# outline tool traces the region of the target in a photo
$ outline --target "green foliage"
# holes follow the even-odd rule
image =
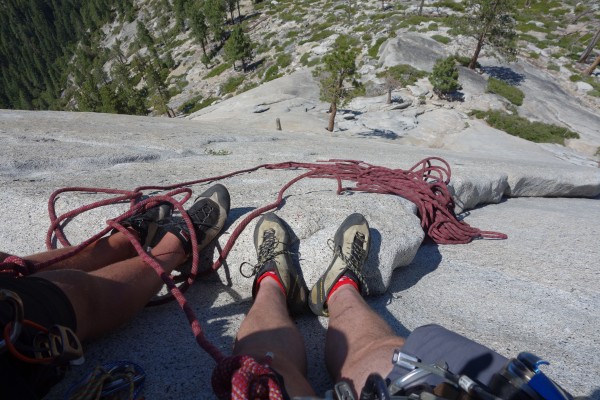
[[[548,63],[547,65],[547,69],[558,72],[559,70],[560,72],[560,68],[557,64],[553,63]]]
[[[276,65],[272,65],[274,66],[269,67],[265,73],[263,80],[266,82],[273,80],[282,76],[279,72],[279,67]]]
[[[478,59],[480,52],[483,47],[493,51],[492,54],[498,57],[502,56],[508,61],[515,61],[517,52],[517,34],[515,28],[515,22],[513,15],[517,13],[516,0],[466,0],[462,3],[465,5],[466,12],[452,20],[453,29],[464,35],[473,37],[477,42],[476,48],[472,57],[472,61],[469,67],[474,69],[474,64]]]
[[[379,50],[381,46],[387,39],[383,37],[379,37],[376,42],[368,51],[368,55],[372,58],[377,58]]]
[[[237,24],[234,28],[224,47],[225,56],[226,60],[232,62],[234,67],[236,61],[241,61],[244,72],[246,71],[248,63],[253,59],[252,48],[252,44],[248,36],[243,31],[241,25]]]
[[[93,34],[108,21],[115,19],[116,12],[121,20],[131,13],[133,6],[132,2],[113,0],[85,1],[81,0],[59,1],[37,0],[20,0],[18,1],[4,1],[0,6],[0,107],[20,109],[60,109],[65,105],[61,97],[64,91],[70,71],[69,60],[73,57],[78,41],[88,42]]]
[[[458,70],[456,66],[454,57],[451,56],[444,59],[438,59],[434,65],[431,75],[429,76],[429,80],[433,86],[434,93],[435,93],[441,98],[447,98],[448,95],[461,88],[458,82]]]
[[[515,114],[510,114],[499,111],[472,111],[471,115],[479,119],[484,119],[490,126],[515,136],[538,143],[555,143],[564,144],[565,139],[580,138],[577,133],[556,125],[539,122],[532,122]]]
[[[430,6],[434,7],[444,7],[452,9],[454,11],[460,12],[464,12],[465,10],[465,6],[461,3],[457,3],[452,0],[440,0],[442,1],[437,1]]]
[[[306,40],[301,42],[302,43],[315,42],[319,42],[327,38],[335,33],[335,32],[331,30],[326,29],[324,30],[319,30]]]
[[[217,150],[209,148],[206,148],[205,150],[205,154],[213,156],[223,156],[230,155],[231,153],[231,151],[224,149],[219,149]]]
[[[208,40],[209,30],[208,26],[206,23],[206,18],[200,7],[197,6],[192,9],[189,23],[192,33],[193,37],[200,43],[203,51],[203,55],[207,55],[206,50],[206,44]]]
[[[574,75],[570,75],[569,80],[572,82],[577,82],[582,80],[582,79],[581,75],[573,74]]]
[[[222,86],[222,90],[223,94],[231,93],[235,91],[243,82],[245,78],[245,76],[241,75],[239,76],[233,76],[228,79]]]
[[[427,28],[428,31],[437,31],[439,28],[438,24],[434,22],[434,23],[429,24]]]
[[[277,64],[280,69],[284,69],[285,68],[291,64],[292,58],[291,54],[287,53],[283,53],[278,55],[276,60]]]
[[[203,79],[208,79],[219,75],[232,66],[231,65],[230,63],[224,63],[219,65],[212,68],[209,73],[205,75]]]
[[[205,16],[207,24],[210,30],[213,34],[213,38],[217,41],[222,41],[224,34],[224,26],[226,18],[226,14],[225,3],[221,0],[204,0],[203,7],[203,13]]]
[[[389,77],[398,83],[397,87],[404,87],[408,85],[412,85],[417,82],[417,80],[425,77],[428,75],[427,72],[417,69],[407,64],[401,64],[386,68],[386,70],[382,72],[377,73],[377,78],[384,78]]]
[[[437,34],[435,35],[433,35],[432,38],[433,39],[439,42],[444,44],[448,44],[451,40],[449,37]]]
[[[519,89],[513,86],[508,84],[501,80],[493,78],[489,78],[487,87],[487,91],[491,93],[497,94],[505,98],[515,105],[520,106],[523,104],[523,100],[525,96],[523,92]]]

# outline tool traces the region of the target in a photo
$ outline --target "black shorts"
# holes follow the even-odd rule
[[[442,361],[447,363],[449,371],[455,374],[465,375],[480,382],[485,385],[489,385],[494,374],[500,371],[509,360],[505,357],[482,345],[437,325],[426,325],[416,329],[410,334],[401,350],[404,353],[419,358],[423,363],[432,364]],[[387,378],[393,382],[411,371],[395,364],[392,371]],[[433,387],[442,382],[442,378],[430,375],[423,380],[414,384],[427,383]]]
[[[14,292],[20,297],[23,303],[25,319],[32,321],[47,328],[57,325],[65,326],[76,332],[76,318],[71,302],[60,288],[46,279],[32,276],[22,278],[0,277],[0,288]],[[0,356],[0,378],[1,398],[35,399],[43,397],[49,389],[53,385],[61,379],[64,372],[63,368],[38,364],[30,364],[18,360],[6,350]],[[0,325],[2,329],[13,317],[12,305],[5,301],[0,303]],[[37,331],[24,326],[17,343],[30,347]]]

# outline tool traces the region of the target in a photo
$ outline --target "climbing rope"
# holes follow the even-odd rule
[[[265,164],[219,176],[180,183],[168,186],[141,186],[131,191],[111,189],[76,187],[59,189],[50,196],[48,207],[51,222],[45,242],[49,250],[55,248],[53,242],[54,238],[64,246],[71,246],[63,231],[65,224],[81,213],[107,205],[130,201],[130,209],[119,217],[107,221],[107,227],[89,239],[74,247],[68,252],[46,262],[30,265],[21,259],[12,257],[0,264],[0,273],[11,270],[21,276],[33,273],[72,256],[114,229],[125,235],[145,262],[152,267],[165,283],[169,291],[186,315],[197,343],[219,364],[217,370],[231,372],[232,365],[237,368],[240,375],[234,381],[247,387],[233,389],[242,393],[256,393],[261,398],[279,398],[274,390],[272,397],[261,397],[266,393],[271,396],[272,374],[268,366],[270,361],[260,364],[245,358],[233,357],[227,358],[205,338],[202,328],[183,293],[194,281],[198,275],[199,257],[197,247],[192,245],[192,266],[186,281],[178,288],[171,277],[144,249],[139,241],[120,223],[141,210],[161,202],[169,202],[180,212],[190,232],[192,243],[196,242],[195,230],[183,206],[193,194],[189,186],[201,183],[215,181],[263,169],[272,170],[307,170],[288,182],[281,188],[275,201],[251,212],[237,225],[217,259],[206,273],[217,270],[225,260],[240,234],[254,218],[281,205],[285,191],[298,181],[307,178],[336,179],[338,195],[344,192],[360,192],[398,195],[411,201],[416,205],[423,229],[432,240],[439,244],[463,244],[479,238],[506,239],[506,235],[495,232],[483,231],[458,220],[454,212],[454,202],[447,186],[451,177],[450,166],[444,159],[432,157],[421,161],[408,170],[387,168],[353,160],[332,160],[314,163],[285,162],[274,164]],[[68,192],[86,192],[110,194],[114,197],[92,203],[57,216],[55,206],[58,196]],[[143,193],[148,190],[168,192],[163,195],[154,196],[143,200]],[[343,182],[355,182],[355,187],[343,186]],[[212,386],[216,393],[224,389]],[[182,194],[184,199],[178,200],[174,197]],[[258,374],[259,380],[249,378]],[[212,380],[219,385],[222,380]]]

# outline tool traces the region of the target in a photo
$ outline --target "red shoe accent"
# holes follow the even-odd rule
[[[287,294],[285,288],[277,275],[274,271],[267,271],[262,275],[258,278],[257,285],[259,288],[262,281],[262,280],[268,277],[274,279],[279,286],[285,297],[286,296],[287,298]]]
[[[358,285],[355,281],[350,278],[346,276],[342,276],[336,283],[332,288],[327,297],[327,301],[329,301],[329,299],[335,291],[339,288],[344,285],[350,285],[356,289],[358,291],[360,291]]]

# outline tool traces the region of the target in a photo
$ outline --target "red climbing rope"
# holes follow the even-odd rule
[[[255,395],[259,398],[280,399],[281,391],[276,390],[276,380],[269,367],[270,359],[261,365],[248,356],[227,358],[205,338],[202,328],[183,294],[197,277],[199,260],[197,247],[192,245],[192,267],[186,281],[178,288],[169,274],[144,250],[139,242],[120,222],[125,219],[160,202],[170,202],[182,215],[192,236],[192,242],[196,241],[195,230],[183,206],[193,193],[189,186],[252,172],[262,168],[270,170],[297,169],[306,171],[290,181],[281,188],[275,201],[251,212],[237,225],[216,261],[207,272],[215,271],[221,266],[241,233],[254,218],[281,205],[285,191],[302,178],[318,178],[335,179],[337,183],[337,193],[356,192],[391,194],[403,197],[413,202],[417,207],[422,226],[427,235],[438,244],[462,244],[478,238],[507,239],[505,234],[479,230],[456,218],[453,199],[448,189],[451,175],[449,164],[441,158],[431,157],[421,161],[408,170],[387,168],[353,160],[332,160],[315,163],[286,162],[275,164],[265,164],[219,176],[165,186],[142,186],[131,191],[110,189],[74,187],[57,190],[50,196],[48,207],[51,222],[46,241],[48,249],[56,248],[52,243],[54,238],[66,247],[70,245],[63,231],[65,224],[79,214],[106,205],[130,201],[130,209],[118,217],[107,222],[107,227],[89,239],[74,247],[71,251],[46,262],[32,265],[17,257],[10,257],[0,264],[0,273],[10,270],[17,275],[27,275],[40,270],[72,256],[114,229],[125,234],[141,257],[164,281],[172,296],[179,304],[189,321],[197,343],[219,364],[213,378],[215,393],[243,393]],[[95,202],[57,216],[55,206],[59,195],[68,192],[86,192],[112,194],[116,196]],[[169,192],[140,201],[146,190]],[[234,378],[224,380],[234,384],[234,388],[223,386],[222,373]],[[355,187],[343,186],[344,182],[355,182]],[[184,199],[178,200],[173,197],[182,194]]]

